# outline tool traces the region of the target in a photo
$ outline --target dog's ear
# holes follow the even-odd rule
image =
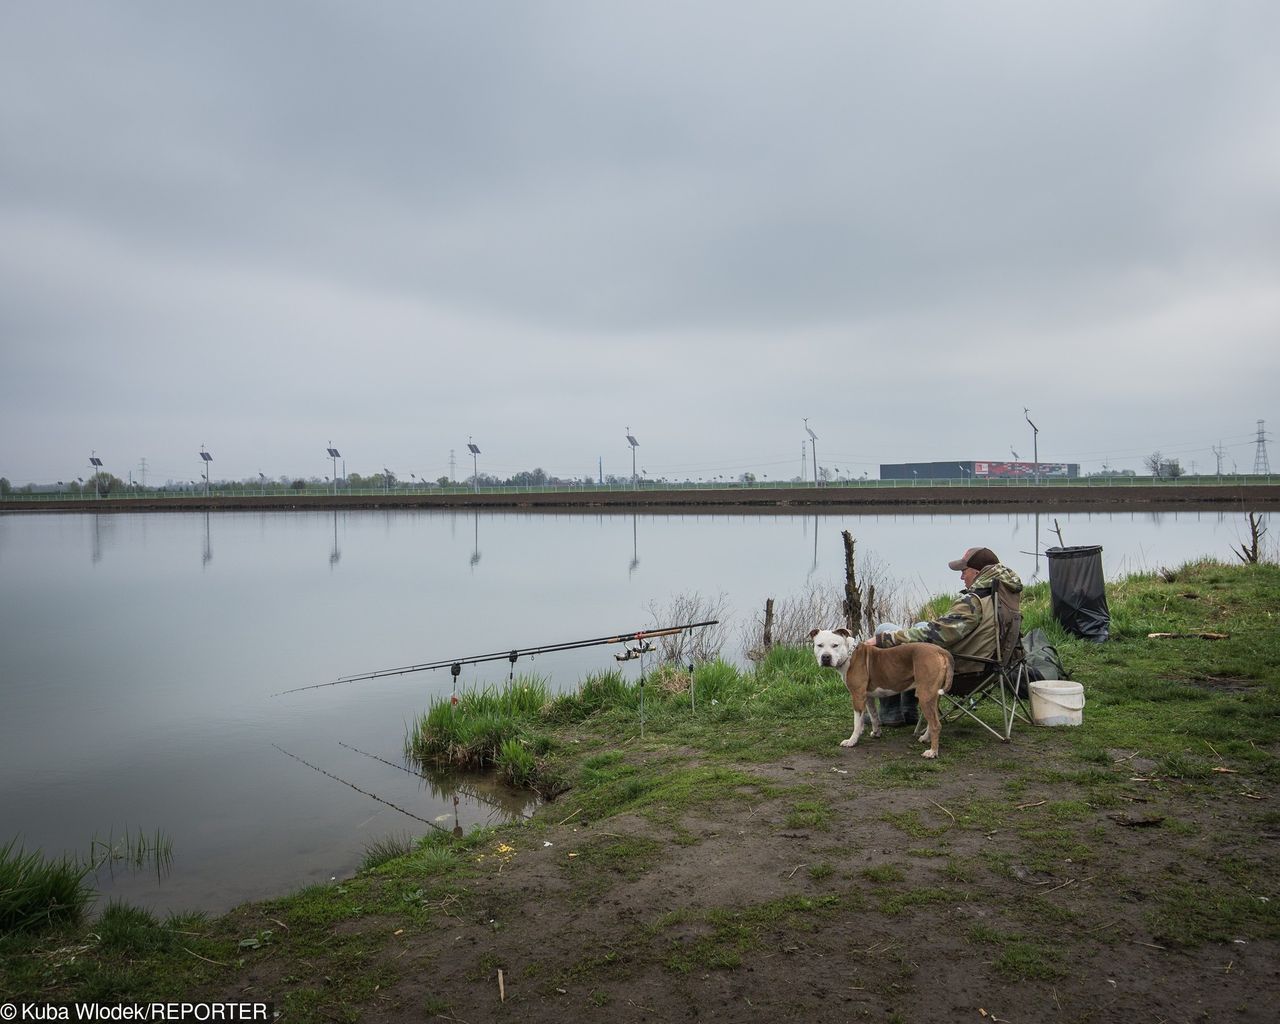
[[[832,631],[847,639],[852,638],[852,633],[846,628],[840,627]]]
[[[808,635],[811,640],[816,637],[820,630],[815,628],[816,629],[811,630]]]

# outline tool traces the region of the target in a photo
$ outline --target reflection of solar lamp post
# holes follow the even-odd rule
[[[1035,479],[1038,484],[1039,478],[1038,445],[1038,428],[1029,418],[1029,409],[1024,406],[1024,415],[1028,423],[1033,428],[1033,456]]]
[[[339,451],[332,447],[329,441],[329,446],[326,451],[333,462],[333,492],[336,496],[336,483],[337,479],[336,466],[337,459],[341,457]]]
[[[804,424],[805,428],[811,440],[811,449],[813,458],[814,476],[814,481],[816,487],[818,484],[818,474],[816,460],[816,447],[817,435],[808,426],[807,418],[804,418]]]
[[[209,465],[212,460],[211,454],[206,451],[203,444],[200,453],[199,453],[204,464],[204,469],[205,497],[207,498],[209,494]]]
[[[472,441],[470,437],[467,446],[473,457],[473,490],[478,492],[478,454],[480,454],[480,449]]]
[[[632,484],[634,489],[637,483],[636,470],[636,449],[638,446],[638,442],[630,432],[630,428],[627,426],[626,438],[631,449],[633,464]]]
[[[90,465],[93,471],[95,486],[95,498],[100,498],[99,483],[99,479],[103,463],[101,459],[96,457],[96,453],[91,452]]]

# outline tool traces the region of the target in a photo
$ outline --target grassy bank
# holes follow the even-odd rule
[[[1047,587],[1032,587],[1023,599],[1027,627],[1044,625],[1088,699],[1082,729],[1020,729],[1006,746],[970,724],[944,729],[940,762],[927,762],[903,729],[845,752],[836,745],[850,730],[848,697],[835,673],[818,671],[808,650],[776,649],[749,673],[722,662],[652,673],[642,688],[605,673],[558,697],[535,677],[428,708],[406,737],[406,751],[425,764],[491,767],[552,797],[529,822],[455,838],[440,833],[372,850],[360,875],[211,919],[159,920],[118,904],[98,921],[36,920],[0,939],[0,991],[36,998],[146,999],[203,996],[269,998],[292,1020],[488,1019],[508,1012],[524,1019],[766,1015],[914,1020],[982,1011],[1008,1019],[1112,1020],[1129,1013],[1189,1021],[1187,991],[1206,1014],[1257,1020],[1280,993],[1271,963],[1280,948],[1276,844],[1280,828],[1280,568],[1199,563],[1109,585],[1113,640],[1100,646],[1064,636],[1051,620]],[[1226,634],[1226,639],[1148,639],[1148,633]]]

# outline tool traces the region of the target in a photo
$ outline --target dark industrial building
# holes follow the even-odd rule
[[[1043,479],[1077,478],[1079,474],[1079,464],[1063,463],[1008,461],[950,461],[898,464],[880,464],[879,471],[880,480],[972,479],[976,480]]]

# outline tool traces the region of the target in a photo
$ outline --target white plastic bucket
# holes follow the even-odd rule
[[[1085,702],[1083,686],[1075,682],[1057,680],[1031,681],[1029,687],[1032,718],[1035,725],[1048,726],[1080,726]]]

